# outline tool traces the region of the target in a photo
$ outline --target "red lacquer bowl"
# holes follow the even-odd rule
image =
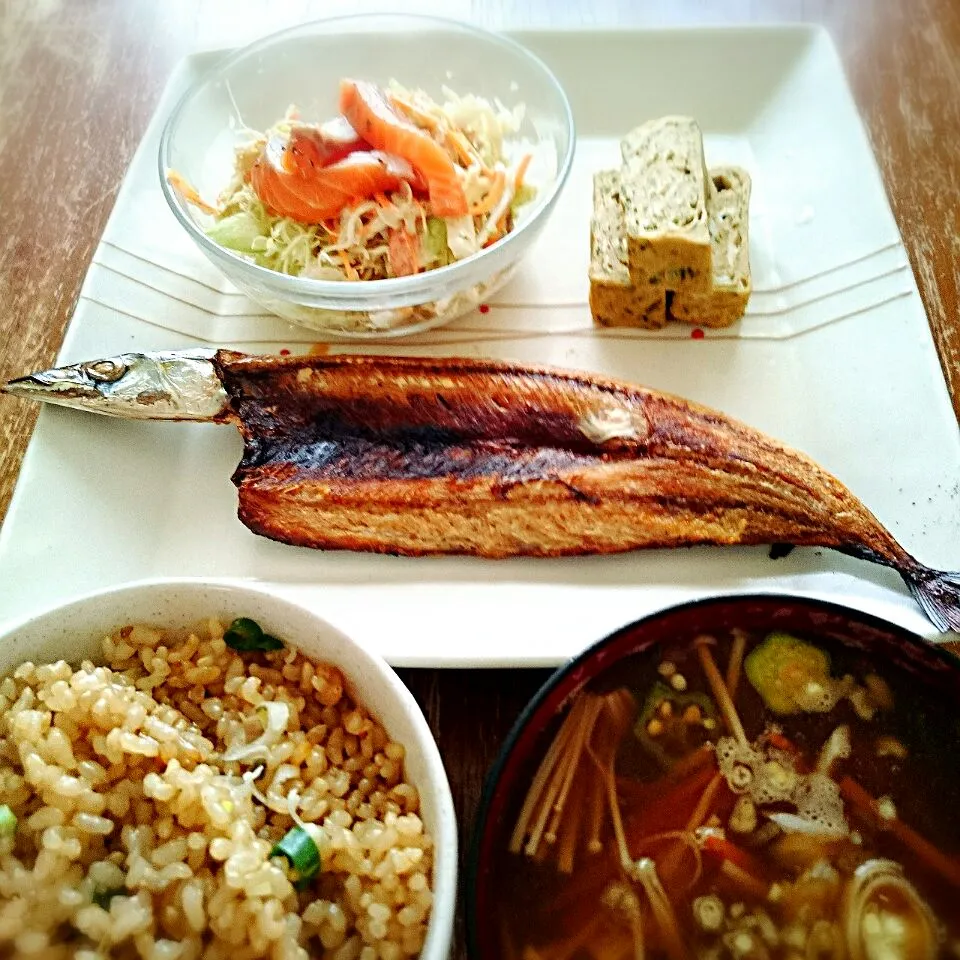
[[[670,608],[631,624],[602,639],[555,672],[538,691],[516,722],[486,779],[468,853],[465,892],[468,951],[472,960],[499,960],[502,952],[494,918],[498,880],[493,868],[495,844],[506,842],[533,772],[557,726],[555,721],[575,694],[619,660],[661,644],[691,641],[700,634],[719,634],[737,626],[750,632],[780,630],[796,634],[831,639],[855,651],[866,651],[882,668],[915,678],[918,697],[911,709],[923,709],[923,694],[947,695],[960,703],[960,659],[919,636],[876,617],[832,603],[783,595],[755,595],[709,599]]]

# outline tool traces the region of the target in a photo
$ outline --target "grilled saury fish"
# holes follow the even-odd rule
[[[723,414],[672,395],[590,374],[472,359],[346,356],[262,357],[213,350],[124,355],[35,374],[7,383],[7,392],[116,416],[236,423],[245,439],[244,455],[232,478],[239,491],[239,518],[255,533],[300,546],[408,554],[460,553],[486,557],[571,555],[693,545],[785,543],[829,547],[897,570],[938,630],[960,629],[960,574],[932,570],[914,559],[847,488],[808,457]]]

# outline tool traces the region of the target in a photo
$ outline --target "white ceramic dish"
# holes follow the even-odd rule
[[[48,663],[63,658],[75,664],[86,657],[96,661],[104,635],[126,624],[139,623],[181,629],[199,625],[214,616],[226,622],[240,616],[253,618],[268,632],[315,658],[339,666],[348,682],[348,689],[406,749],[406,773],[421,795],[423,821],[435,840],[434,903],[422,960],[444,960],[450,951],[457,886],[457,828],[449,783],[434,739],[416,700],[394,672],[383,660],[327,623],[312,611],[250,586],[224,584],[213,581],[168,579],[136,583],[82,597],[68,604],[39,614],[0,633],[0,675],[5,675],[26,660]]]
[[[365,345],[366,352],[485,355],[601,371],[689,397],[747,421],[813,456],[842,479],[920,560],[940,568],[960,569],[960,435],[917,289],[835,50],[825,32],[803,27],[741,30],[524,32],[515,36],[547,62],[571,98],[579,140],[574,166],[556,211],[515,279],[481,312],[395,345]],[[0,621],[127,578],[177,574],[251,579],[296,598],[397,665],[538,665],[559,663],[603,633],[676,602],[728,592],[793,592],[831,599],[877,614],[930,638],[933,633],[895,574],[833,553],[801,550],[773,563],[764,549],[681,550],[582,560],[485,562],[462,559],[408,559],[296,549],[254,537],[236,520],[236,495],[229,478],[241,455],[241,440],[229,427],[125,423],[52,408],[42,412],[0,540]],[[694,342],[685,326],[660,334],[593,329],[586,303],[590,174],[616,158],[618,139],[633,123],[667,112],[690,112],[702,122],[709,162],[740,162],[754,175],[751,248],[756,289],[743,323]],[[179,65],[125,180],[64,343],[61,361],[76,361],[130,349],[178,348],[205,341],[252,351],[307,350],[316,336],[269,317],[230,287],[190,242],[167,208],[157,184],[155,159],[161,125],[176,100],[214,55],[201,54]],[[672,69],[683,53],[685,70]]]

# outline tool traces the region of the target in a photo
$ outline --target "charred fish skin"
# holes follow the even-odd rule
[[[218,378],[212,362],[216,351],[211,349],[124,354],[55,368],[9,381],[0,389],[12,395],[119,418],[157,420],[213,421],[229,418],[229,398]]]
[[[960,577],[920,565],[841,482],[803,454],[718,412],[671,395],[593,375],[482,360],[344,356],[260,358],[222,352],[213,361],[233,403],[246,446],[233,479],[239,491],[239,518],[255,533],[297,546],[371,551],[412,556],[447,553],[489,557],[577,555],[693,545],[752,545],[776,542],[828,547],[897,569],[939,630],[960,629]]]
[[[869,547],[898,561],[895,543],[836,480],[810,460],[750,428],[679,398],[595,377],[476,361],[330,357],[287,359],[281,365],[244,359],[217,364],[248,442],[234,481],[279,492],[288,485],[298,497],[319,492],[339,508],[352,504],[368,510],[447,507],[452,513],[503,506],[507,510],[585,504],[599,514],[614,509],[613,523],[559,528],[546,537],[547,515],[540,516],[542,530],[524,538],[490,523],[477,544],[445,540],[430,549],[496,555],[608,552],[644,546],[669,546],[667,535],[684,542],[763,542],[773,528],[795,544],[804,536],[833,536],[832,546]],[[648,523],[634,530],[617,521],[624,508],[644,506]],[[834,529],[838,515],[849,522]]]

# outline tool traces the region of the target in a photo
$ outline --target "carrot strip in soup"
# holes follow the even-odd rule
[[[861,785],[848,776],[844,776],[839,783],[841,796],[856,812],[861,818],[867,820],[871,825],[889,833],[914,854],[928,868],[937,873],[955,887],[960,888],[960,863],[945,854],[924,837],[897,817],[886,819],[880,815],[877,802]]]
[[[770,885],[744,870],[729,860],[723,860],[720,867],[720,874],[741,892],[753,897],[758,900],[763,901],[767,899],[770,889]]]
[[[704,792],[714,778],[716,769],[706,768],[697,771],[687,780],[658,792],[657,784],[649,785],[642,800],[634,805],[627,797],[621,796],[624,807],[636,806],[635,813],[625,815],[625,828],[628,835],[628,844],[630,839],[638,841],[649,835],[677,829],[684,829],[699,803]]]
[[[772,747],[793,754],[798,754],[801,752],[795,744],[781,733],[772,731],[766,734],[767,741]]]
[[[718,771],[711,780],[704,791],[686,824],[686,828],[689,832],[700,827],[709,815],[711,807],[721,786],[725,781],[723,775]]]
[[[663,783],[675,783],[685,778],[694,771],[708,765],[715,769],[715,752],[710,746],[703,746],[685,755],[675,762],[663,778]]]
[[[742,870],[758,878],[763,876],[764,869],[760,861],[750,853],[725,838],[715,835],[708,835],[702,842],[703,851],[723,860],[729,861]]]

